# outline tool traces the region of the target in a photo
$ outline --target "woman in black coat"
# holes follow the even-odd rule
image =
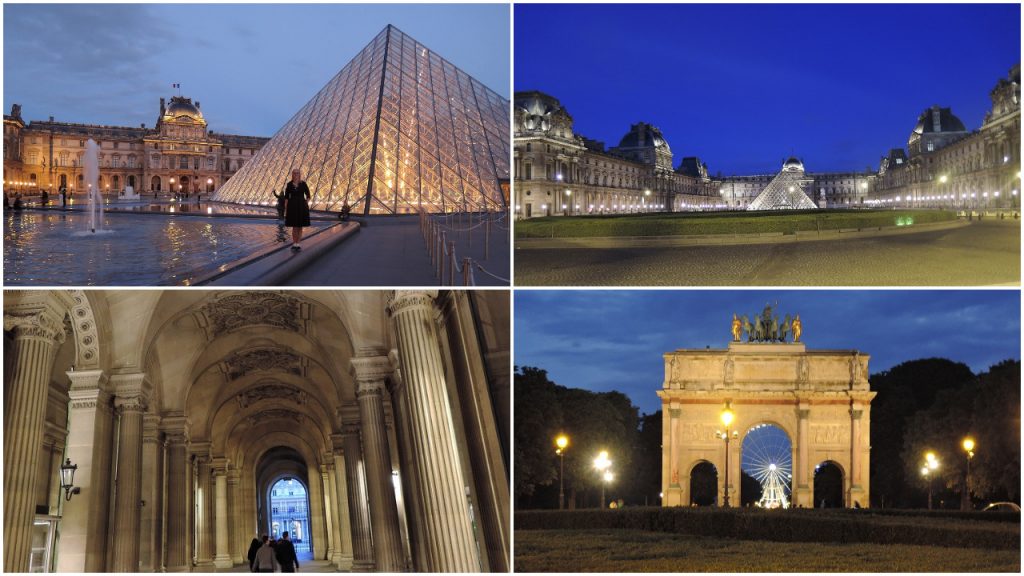
[[[292,170],[292,178],[288,183],[284,192],[285,200],[285,226],[292,227],[292,236],[293,242],[291,250],[299,250],[301,247],[299,243],[302,237],[302,228],[310,226],[310,217],[308,203],[310,192],[306,182],[301,180],[301,171],[297,168]]]

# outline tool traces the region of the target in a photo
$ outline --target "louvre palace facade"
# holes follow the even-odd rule
[[[4,114],[4,190],[33,193],[45,190],[55,194],[62,186],[72,193],[84,193],[83,157],[87,139],[94,139],[100,146],[100,166],[99,187],[103,194],[115,196],[130,187],[137,193],[204,193],[216,190],[249,161],[269,139],[262,137],[221,134],[210,131],[199,102],[183,96],[171,96],[169,103],[161,97],[155,128],[143,124],[138,127],[112,126],[55,121],[52,116],[44,121],[24,122],[21,105],[14,103],[10,114]]]
[[[806,208],[811,203],[818,208],[865,208],[883,206],[969,208],[1018,208],[1020,168],[1020,68],[1018,63],[990,92],[992,106],[979,130],[969,131],[950,109],[933,105],[922,112],[908,139],[907,148],[895,148],[882,157],[878,170],[820,173],[806,171],[802,161],[794,156],[783,161],[778,173],[710,177],[707,164],[696,157],[684,157],[677,166],[667,138],[658,128],[642,121],[630,127],[617,146],[611,147],[573,132],[573,118],[556,97],[534,90],[515,93],[514,141],[515,214],[520,218],[544,216],[680,211]],[[772,197],[775,202],[756,201],[762,193]],[[773,180],[783,187],[773,192]]]

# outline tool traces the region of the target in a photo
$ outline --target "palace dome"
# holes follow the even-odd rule
[[[172,97],[170,102],[166,108],[164,113],[165,117],[174,118],[178,118],[182,116],[186,116],[194,120],[200,121],[204,121],[203,115],[197,106],[193,104],[191,98],[177,97]]]
[[[795,157],[791,156],[784,163],[782,169],[784,171],[804,171],[804,166],[801,160]]]
[[[644,122],[640,122],[631,126],[630,131],[621,138],[618,148],[670,148],[662,133],[658,128]]]
[[[563,116],[571,121],[571,117],[564,109],[558,99],[539,91],[524,91],[515,93],[515,107],[523,125],[522,128],[532,131],[536,130],[547,131],[552,127],[553,119],[557,116]]]
[[[966,128],[962,121],[951,112],[951,108],[941,108],[937,105],[929,108],[922,112],[914,129],[914,133],[918,134],[933,133],[958,132],[967,132]]]

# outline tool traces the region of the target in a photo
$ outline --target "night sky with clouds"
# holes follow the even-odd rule
[[[1021,4],[880,4],[801,4],[515,5],[515,90],[541,90],[558,98],[574,119],[576,132],[615,147],[634,122],[645,121],[662,128],[678,166],[683,156],[699,156],[714,174],[776,173],[791,152],[802,158],[810,172],[877,169],[880,157],[894,147],[904,147],[920,113],[933,104],[952,108],[969,129],[978,129],[991,105],[989,91],[1021,59]]]
[[[171,85],[180,82],[183,95],[200,101],[211,131],[270,137],[390,22],[501,95],[508,97],[510,69],[510,10],[507,5],[297,4],[220,4],[93,4],[4,4],[3,107],[8,114],[13,103],[22,104],[24,120],[46,120],[51,114],[59,121],[130,126],[154,126],[159,112],[159,98],[176,94]]]
[[[869,370],[873,375],[905,361],[939,356],[967,364],[976,374],[1005,359],[1020,359],[1020,293],[1015,290],[982,290],[960,291],[909,290],[892,291],[780,290],[582,291],[516,290],[515,295],[515,365],[547,369],[550,379],[560,385],[597,391],[617,390],[627,394],[643,413],[651,413],[661,408],[656,393],[664,381],[664,353],[683,348],[724,348],[729,344],[732,313],[753,315],[761,312],[766,303],[778,303],[779,316],[800,314],[803,325],[803,340],[809,349],[857,349],[870,356]]]

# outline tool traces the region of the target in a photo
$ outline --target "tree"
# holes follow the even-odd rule
[[[933,358],[905,362],[886,371],[870,376],[871,388],[878,393],[872,404],[871,415],[871,435],[872,441],[870,481],[871,485],[872,505],[886,507],[911,505],[920,494],[920,483],[916,480],[919,469],[913,471],[914,476],[908,476],[903,455],[904,437],[908,419],[916,412],[931,405],[940,391],[959,387],[974,380],[974,375],[966,365],[945,359]]]
[[[562,427],[562,413],[555,384],[549,381],[545,370],[529,367],[516,370],[514,377],[514,463],[515,467],[514,492],[517,499],[531,496],[538,485],[547,484],[557,479],[557,459],[554,452],[553,439]]]

